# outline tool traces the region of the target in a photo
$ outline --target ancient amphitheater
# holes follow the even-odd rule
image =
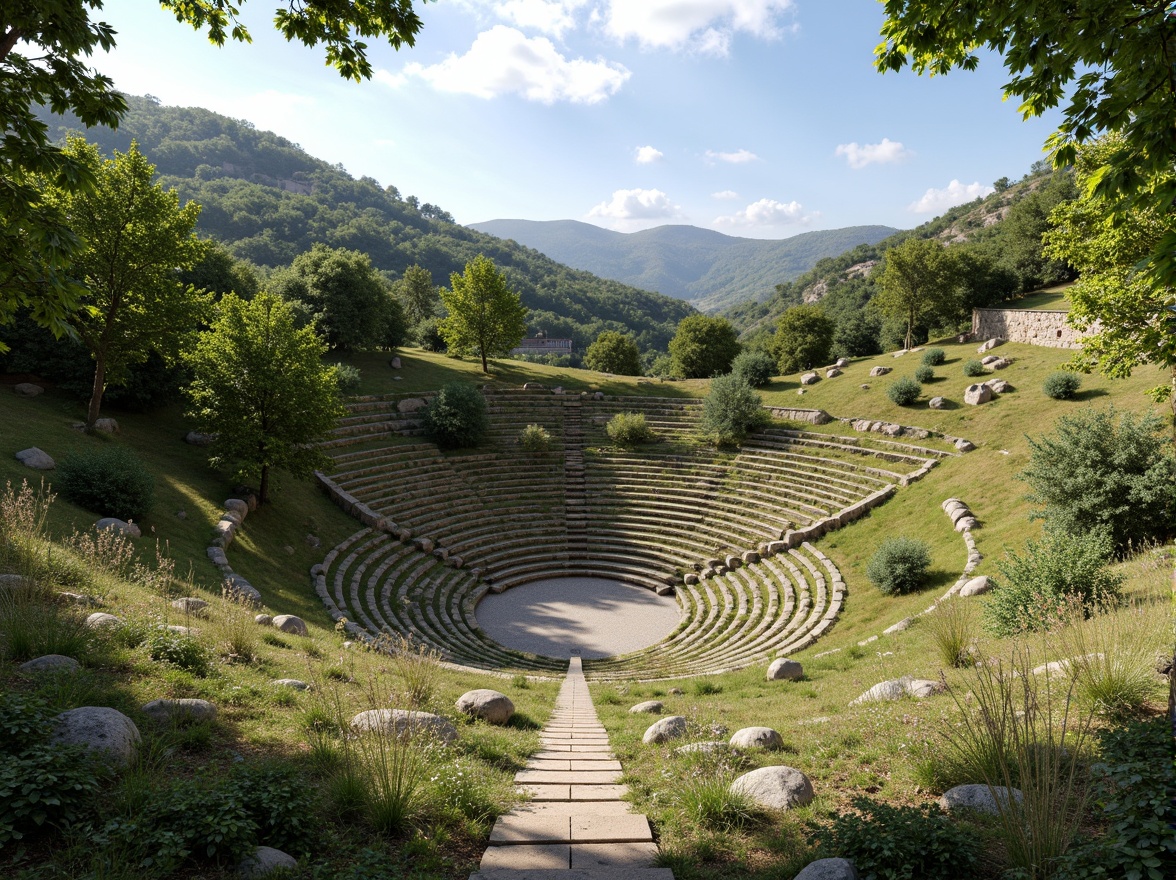
[[[492,426],[490,441],[478,450],[446,454],[422,439],[414,412],[429,396],[392,395],[354,401],[329,445],[337,470],[320,481],[337,502],[357,519],[357,529],[311,570],[317,590],[331,614],[360,639],[388,632],[409,635],[433,647],[452,665],[501,672],[563,675],[567,660],[511,649],[489,637],[476,618],[483,597],[554,577],[597,578],[639,587],[675,598],[681,615],[675,630],[653,645],[626,654],[583,661],[587,678],[653,678],[717,672],[756,664],[810,645],[835,623],[847,593],[839,570],[811,543],[823,534],[860,516],[952,453],[846,430],[847,436],[771,427],[755,434],[736,452],[720,452],[697,441],[701,400],[561,394],[546,390],[486,390]],[[661,441],[630,451],[611,446],[604,425],[617,412],[643,412]],[[548,452],[528,454],[516,442],[526,424],[542,424],[553,437]]]

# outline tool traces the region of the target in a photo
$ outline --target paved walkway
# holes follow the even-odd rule
[[[550,720],[541,737],[542,748],[516,776],[516,781],[533,799],[499,818],[492,831],[489,844],[474,880],[674,880],[671,869],[651,867],[657,852],[646,816],[629,812],[629,805],[620,799],[627,789],[618,783],[622,768],[609,749],[607,733],[599,721],[592,704],[579,657],[573,657]]]

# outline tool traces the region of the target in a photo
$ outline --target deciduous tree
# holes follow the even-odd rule
[[[706,378],[727,373],[740,348],[736,331],[728,321],[722,318],[703,315],[692,315],[682,320],[678,325],[676,334],[669,344],[669,352],[673,360],[675,371],[685,378]]]
[[[584,363],[587,368],[601,372],[629,376],[638,376],[642,374],[640,353],[636,343],[632,336],[615,331],[603,331],[588,348],[585,354]]]
[[[203,334],[187,359],[194,376],[187,392],[191,402],[190,414],[202,430],[217,434],[211,462],[245,477],[259,479],[259,502],[268,501],[271,468],[287,472],[299,478],[330,466],[330,458],[313,444],[324,437],[344,411],[339,399],[337,371],[320,360],[327,348],[312,326],[298,327],[290,305],[271,293],[261,293],[249,302],[229,293],[220,301],[212,328]]]
[[[829,363],[831,350],[836,330],[836,323],[827,317],[823,309],[814,303],[790,307],[782,314],[778,322],[773,344],[779,370],[783,374],[795,373]]]
[[[451,273],[451,290],[441,289],[441,298],[449,314],[440,324],[440,331],[450,351],[475,351],[481,359],[483,372],[488,372],[488,357],[506,354],[522,340],[526,332],[526,309],[521,303],[519,295],[510,289],[504,276],[489,258],[479,255],[466,265],[464,274]]]
[[[414,264],[405,270],[402,277],[396,282],[394,290],[404,309],[405,316],[410,326],[416,326],[422,321],[434,316],[439,297],[430,272],[419,265]]]
[[[870,303],[883,317],[903,320],[906,325],[905,348],[912,348],[914,329],[917,324],[952,312],[956,283],[955,268],[943,245],[935,239],[910,238],[886,251],[884,266],[878,280],[878,292]]]

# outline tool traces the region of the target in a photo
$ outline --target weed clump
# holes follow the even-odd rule
[[[924,354],[922,360],[922,365],[930,367],[940,366],[946,362],[946,354],[944,350],[939,348],[930,348]]]
[[[776,361],[766,351],[750,349],[742,352],[733,360],[731,367],[731,373],[742,378],[749,385],[753,387],[761,387],[767,385],[775,375]]]
[[[768,416],[762,405],[762,398],[741,375],[733,373],[712,379],[710,391],[704,401],[701,423],[701,431],[719,445],[741,443],[748,434],[768,421]]]
[[[924,384],[931,381],[935,376],[933,368],[928,365],[921,365],[915,369],[913,376],[915,380],[921,384]]]
[[[540,453],[548,450],[551,443],[551,434],[546,428],[536,424],[529,424],[519,434],[519,445],[527,453]]]
[[[609,420],[606,426],[606,433],[613,442],[619,445],[628,447],[635,446],[654,440],[654,432],[648,425],[643,413],[618,413]]]

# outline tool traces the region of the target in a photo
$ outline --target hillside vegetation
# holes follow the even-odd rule
[[[669,225],[626,234],[571,220],[547,221],[509,220],[502,219],[471,224],[471,228],[521,243],[565,264],[607,278],[688,301],[702,311],[716,311],[747,301],[761,302],[771,296],[775,286],[808,271],[821,258],[834,257],[861,244],[871,245],[897,232],[891,227],[873,225],[807,232],[781,240],[745,239],[691,226]]]

